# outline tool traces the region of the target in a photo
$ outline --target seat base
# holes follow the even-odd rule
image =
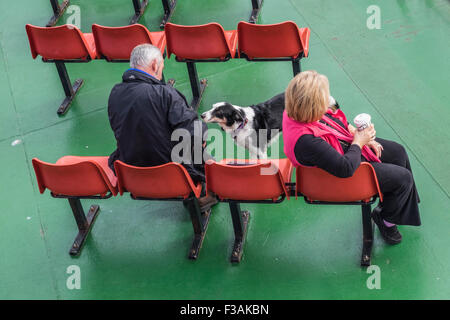
[[[60,4],[58,4],[58,0],[52,0],[51,2],[54,12],[54,14],[50,19],[46,26],[47,27],[51,27],[55,25],[61,16],[62,16],[69,5],[70,4],[70,0],[65,0]]]
[[[79,229],[79,233],[78,233],[72,246],[70,249],[69,253],[71,256],[75,256],[80,254],[81,250],[86,239],[92,227],[99,212],[99,206],[97,205],[92,205],[86,217],[87,223],[86,227],[83,229]]]
[[[135,24],[136,24],[142,15],[143,15],[146,8],[148,4],[148,0],[139,0],[133,0],[134,10],[135,8],[135,13],[133,17],[132,17],[130,21],[130,25]]]
[[[207,231],[208,226],[211,213],[211,209],[210,209],[204,213],[202,217],[202,222],[203,230],[200,234],[196,234],[195,233],[194,238],[188,258],[193,260],[197,259],[204,239]]]
[[[264,0],[252,0],[252,6],[253,8],[249,19],[249,23],[251,23],[256,24],[258,19],[261,8],[263,1]]]
[[[241,260],[243,253],[243,248],[248,228],[248,224],[250,215],[250,211],[242,211],[238,213],[242,216],[240,218],[242,222],[242,236],[238,237],[236,237],[234,242],[233,249],[230,260],[233,263],[239,263]]]
[[[66,97],[61,104],[57,111],[58,116],[59,115],[63,115],[66,113],[70,106],[77,93],[81,87],[83,85],[84,81],[83,79],[78,79],[73,83],[72,88],[73,92],[70,96],[66,96]]]

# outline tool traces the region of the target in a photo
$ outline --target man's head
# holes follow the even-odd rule
[[[130,58],[130,64],[131,68],[139,69],[148,73],[160,80],[162,79],[162,74],[164,66],[164,60],[160,51],[157,47],[149,44],[142,44],[137,46],[132,50]]]

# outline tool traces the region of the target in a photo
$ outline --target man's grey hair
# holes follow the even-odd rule
[[[147,67],[150,65],[153,60],[157,61],[159,67],[163,61],[163,58],[160,50],[156,47],[150,44],[142,44],[137,46],[132,50],[130,58],[130,68]]]

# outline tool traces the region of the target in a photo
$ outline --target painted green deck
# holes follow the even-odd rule
[[[312,206],[299,199],[287,201],[279,205],[241,205],[252,212],[243,261],[238,266],[229,263],[233,234],[228,204],[220,204],[214,209],[203,247],[197,262],[186,259],[193,233],[189,216],[180,203],[132,201],[128,196],[99,201],[101,212],[80,256],[72,259],[67,252],[76,233],[76,225],[66,200],[51,198],[48,192],[39,194],[31,164],[32,157],[54,162],[62,155],[109,155],[115,144],[106,113],[107,98],[113,85],[118,82],[127,65],[96,61],[85,64],[68,64],[70,78],[84,77],[85,83],[68,113],[62,117],[56,116],[56,110],[63,97],[63,91],[54,65],[32,60],[24,27],[26,23],[43,26],[51,16],[51,8],[48,0],[0,1],[0,298],[7,299],[299,299],[450,299],[450,151],[450,117],[448,113],[450,97],[450,5],[448,0],[265,0],[258,23],[273,23],[289,20],[311,28],[310,57],[302,61],[303,70],[314,69],[329,76],[332,92],[350,119],[359,112],[371,113],[379,136],[400,142],[407,147],[421,198],[422,227],[400,227],[404,240],[398,247],[384,244],[377,230],[372,263],[381,267],[381,290],[370,290],[365,286],[368,275],[359,265],[361,246],[361,208],[346,206]],[[262,102],[283,90],[292,76],[291,63],[254,63],[238,60],[225,63],[198,64],[199,76],[208,78],[209,83],[200,111],[208,109],[214,102],[227,100],[239,106]],[[251,0],[179,0],[171,22],[188,25],[217,21],[227,29],[234,29],[239,21],[249,19]],[[82,30],[89,33],[92,22],[112,26],[126,25],[133,12],[130,0],[72,0],[72,4],[80,6]],[[177,89],[191,96],[186,67],[173,59],[166,61],[165,78],[177,78]],[[158,30],[162,9],[160,0],[151,0],[141,22],[152,30]],[[366,27],[367,7],[373,3],[381,6],[382,30],[370,30]],[[81,290],[68,290],[66,268],[77,264],[81,269]],[[18,138],[22,143],[11,146]]]

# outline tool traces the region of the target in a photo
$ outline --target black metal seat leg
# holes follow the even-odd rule
[[[230,260],[233,263],[238,263],[241,261],[243,253],[243,248],[247,232],[250,213],[249,211],[241,211],[239,203],[235,202],[230,202],[229,205],[232,219],[235,238],[232,252]]]
[[[195,62],[186,62],[192,91],[193,97],[191,104],[191,107],[196,111],[198,110],[202,97],[207,85],[207,79],[201,79],[199,82],[198,74],[196,68]]]
[[[299,73],[301,72],[301,70],[300,59],[296,60],[292,60],[293,73],[294,77]]]
[[[64,61],[55,61],[55,63],[66,97],[61,104],[57,111],[57,115],[62,115],[66,113],[70,106],[72,102],[82,85],[83,85],[84,81],[83,79],[78,79],[72,84],[69,77]]]
[[[70,0],[64,0],[60,5],[58,1],[59,0],[50,0],[50,1],[54,14],[50,19],[46,26],[47,27],[51,27],[55,25],[61,16],[62,16],[69,5],[70,4]]]
[[[200,210],[198,199],[194,196],[184,202],[188,209],[190,214],[193,227],[194,231],[194,239],[191,248],[189,252],[188,258],[193,260],[197,259],[205,237],[209,222],[211,211],[210,209],[203,213]]]
[[[164,29],[166,23],[169,22],[172,16],[177,3],[177,0],[162,0],[162,3],[164,11],[164,15],[160,25],[161,30],[162,29]]]
[[[259,16],[263,1],[264,0],[252,0],[252,11],[249,19],[249,23],[257,24],[258,16]]]
[[[130,25],[137,23],[138,21],[144,13],[145,10],[148,5],[148,0],[132,0],[135,12],[135,13],[131,19],[130,21]]]
[[[362,249],[361,266],[366,267],[370,266],[371,262],[371,255],[373,243],[373,225],[371,217],[371,204],[362,205],[362,214],[363,236],[363,244]]]
[[[70,249],[69,254],[73,256],[79,255],[81,251],[87,237],[92,227],[99,212],[99,205],[92,205],[87,215],[85,215],[81,203],[80,199],[76,198],[68,198],[75,219],[78,227],[79,231],[75,239],[73,244]]]

